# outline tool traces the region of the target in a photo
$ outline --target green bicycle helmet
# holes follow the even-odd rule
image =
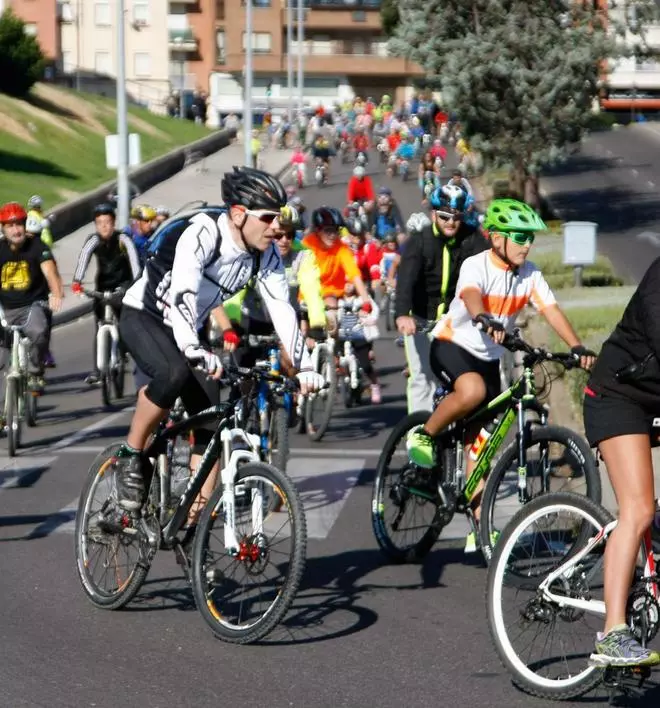
[[[485,229],[502,232],[521,232],[526,233],[544,231],[547,227],[536,211],[526,204],[515,199],[495,199],[490,204],[487,210],[483,224]]]

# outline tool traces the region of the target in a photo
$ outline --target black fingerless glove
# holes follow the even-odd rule
[[[588,356],[597,357],[596,353],[588,349],[581,344],[575,346],[571,348],[571,353],[578,357]]]
[[[490,315],[486,313],[481,313],[471,320],[475,326],[485,332],[491,331],[504,331],[504,326]]]

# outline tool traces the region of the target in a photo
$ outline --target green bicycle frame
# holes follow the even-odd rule
[[[478,458],[475,467],[467,480],[463,493],[465,503],[469,504],[473,499],[479,484],[488,472],[493,458],[509,431],[516,417],[518,418],[519,475],[526,473],[525,418],[525,410],[534,410],[544,417],[546,412],[542,405],[538,402],[533,369],[525,367],[522,376],[508,389],[503,392],[478,411],[465,420],[463,427],[475,421],[482,420],[494,419],[498,412],[503,411],[503,416],[487,441]]]

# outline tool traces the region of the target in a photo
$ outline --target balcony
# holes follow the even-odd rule
[[[355,2],[341,2],[337,0],[305,0],[304,21],[306,31],[310,30],[331,28],[338,29],[381,30],[382,26],[380,12],[380,0],[359,0]],[[286,6],[282,11],[282,21],[285,26],[288,18]],[[296,4],[293,0],[294,16],[294,24],[296,16]]]
[[[305,55],[304,60],[304,71],[313,74],[338,74],[366,76],[377,76],[381,75],[406,77],[413,75],[422,75],[421,70],[412,63],[402,58],[389,56],[385,57],[372,54],[335,54],[331,55]]]
[[[187,52],[196,52],[198,47],[198,42],[191,29],[187,29],[183,30],[169,30],[169,50]]]

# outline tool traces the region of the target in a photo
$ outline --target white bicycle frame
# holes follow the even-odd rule
[[[224,543],[225,549],[234,555],[238,553],[239,545],[235,528],[235,497],[236,489],[235,480],[238,470],[239,463],[250,462],[261,462],[259,451],[260,440],[258,435],[248,433],[239,428],[231,429],[226,428],[221,431],[221,439],[225,464],[221,471],[221,482],[223,486],[223,493],[218,503],[212,511],[217,514],[224,505]],[[263,491],[259,488],[253,488],[252,493],[252,529],[253,535],[262,534],[264,521],[263,508]],[[244,447],[232,450],[232,445],[237,442],[241,443]]]
[[[562,577],[570,578],[580,562],[597,544],[606,542],[608,537],[617,526],[619,520],[613,520],[601,529],[595,536],[590,539],[582,550],[547,576],[539,585],[539,589],[546,600],[557,604],[561,608],[570,607],[586,611],[601,616],[605,616],[606,610],[604,601],[598,600],[586,600],[559,595],[551,592],[549,588],[555,580]],[[644,537],[645,556],[644,561],[644,578],[649,578],[655,575],[656,570],[655,561],[652,550],[649,528]],[[648,581],[647,589],[656,600],[660,600],[660,590],[657,582]]]
[[[7,379],[19,379],[23,378],[27,379],[28,373],[28,367],[29,353],[31,345],[30,340],[22,334],[22,325],[9,325],[6,320],[4,311],[0,306],[0,325],[3,329],[11,331],[12,335],[12,341],[10,355],[10,364],[9,369],[5,377]],[[6,414],[7,402],[5,397],[4,410]]]
[[[104,305],[104,317],[102,322],[98,325],[97,332],[97,367],[100,372],[104,374],[116,367],[119,362],[119,332],[115,315],[113,309],[107,301]],[[106,343],[109,338],[110,344],[108,353]]]

